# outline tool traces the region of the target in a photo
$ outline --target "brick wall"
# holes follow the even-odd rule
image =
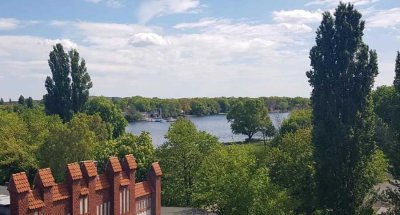
[[[31,188],[25,172],[12,175],[8,188],[10,195],[10,206],[11,214],[45,214],[76,215],[80,214],[91,215],[111,215],[115,214],[128,215],[145,214],[160,215],[161,207],[161,177],[162,173],[158,163],[153,163],[147,177],[147,181],[136,183],[135,181],[137,165],[135,159],[132,155],[126,155],[122,161],[115,157],[110,157],[104,174],[98,174],[96,166],[93,161],[86,161],[68,164],[66,168],[66,178],[65,183],[56,183],[50,169],[46,168],[38,171]]]

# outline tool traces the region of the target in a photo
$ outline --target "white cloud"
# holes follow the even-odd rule
[[[0,30],[12,30],[18,28],[20,24],[20,21],[16,19],[12,18],[0,18]]]
[[[284,23],[317,23],[321,21],[322,19],[322,11],[318,10],[319,11],[310,11],[299,9],[295,10],[288,10],[274,11],[273,14],[273,20],[277,22]]]
[[[155,17],[171,14],[175,14],[184,13],[194,12],[199,9],[201,5],[199,0],[141,0],[141,3],[137,12],[139,21],[141,24],[146,23],[150,20]]]
[[[307,3],[306,6],[315,5],[325,5],[330,7],[333,6],[337,6],[340,2],[347,3],[351,3],[357,6],[364,5],[372,4],[377,2],[381,0],[314,0]]]
[[[133,35],[133,36],[129,41],[128,43],[134,46],[138,46],[138,47],[142,46],[155,45],[166,45],[167,43],[167,41],[161,36],[157,34],[153,33],[140,33]]]
[[[384,28],[400,26],[400,8],[390,8],[392,9],[377,11],[367,18],[367,26],[371,28]]]

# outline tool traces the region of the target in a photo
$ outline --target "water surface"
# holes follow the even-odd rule
[[[212,116],[204,116],[200,117],[194,116],[188,116],[189,119],[196,125],[197,129],[207,132],[218,137],[221,142],[244,141],[247,136],[241,135],[233,134],[231,130],[230,125],[227,120],[225,115],[214,115]],[[165,142],[165,138],[164,137],[167,132],[171,122],[133,122],[128,124],[126,130],[134,134],[139,134],[143,131],[146,131],[150,133],[152,137],[154,146],[158,146]],[[275,127],[278,128],[283,120],[287,117],[289,113],[269,113],[270,117]],[[253,137],[261,138],[261,134],[257,134]]]

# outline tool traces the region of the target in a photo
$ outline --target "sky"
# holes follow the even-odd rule
[[[139,95],[149,97],[171,98],[190,97],[244,96],[252,97],[271,96],[310,97],[311,88],[305,75],[310,68],[309,51],[315,43],[315,32],[321,20],[321,13],[325,11],[333,12],[339,1],[333,0],[179,0],[14,0],[12,1],[0,1],[0,98],[17,100],[20,95],[40,100],[46,92],[44,85],[46,76],[52,76],[48,64],[49,53],[55,43],[62,43],[65,49],[75,48],[85,60],[94,85],[90,92],[94,96],[110,96],[123,97]],[[364,33],[364,41],[378,53],[379,73],[374,86],[391,85],[393,81],[396,51],[400,49],[400,0],[350,0],[363,15],[366,25]]]

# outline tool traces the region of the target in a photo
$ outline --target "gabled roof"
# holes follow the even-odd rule
[[[96,186],[95,190],[99,190],[108,188],[109,186],[110,188],[110,185],[107,178],[105,174],[101,174],[103,175],[99,175],[96,179]]]
[[[71,163],[67,165],[67,171],[70,176],[72,179],[73,180],[77,180],[82,178],[82,174],[79,164],[75,162],[76,163]]]
[[[56,185],[55,180],[50,169],[51,168],[45,168],[43,169],[39,169],[37,174],[35,180],[39,180],[35,182],[38,183],[40,183],[40,185],[46,188],[46,187],[50,187]]]
[[[137,168],[137,164],[135,159],[133,155],[131,154],[127,155],[125,155],[124,159],[124,163],[125,161],[127,165],[130,170],[136,169]]]
[[[121,186],[125,186],[130,184],[129,176],[125,173],[127,172],[123,172],[121,173],[120,184]]]
[[[15,186],[17,193],[20,193],[30,191],[30,185],[27,177],[25,172],[21,172],[21,173],[12,174],[12,176],[10,180],[10,185],[8,186]]]
[[[152,168],[156,176],[162,176],[162,172],[158,162],[154,162],[153,164],[152,162]]]
[[[54,186],[53,185],[52,194],[53,201],[63,200],[64,199],[69,198],[69,195],[68,188],[66,184],[56,184],[58,185]]]
[[[28,208],[32,210],[35,209],[40,208],[45,206],[44,202],[43,201],[40,197],[40,192],[39,194],[38,190],[33,190],[35,191],[30,191],[29,195],[28,196]]]
[[[83,163],[83,167],[85,174],[89,177],[94,177],[98,175],[97,168],[94,162],[92,161],[84,161]]]
[[[135,197],[137,198],[142,196],[149,195],[151,193],[151,189],[147,181],[143,181],[145,182],[136,183],[135,186]]]
[[[121,172],[122,170],[122,169],[119,159],[116,157],[110,157],[109,159],[109,163],[108,163],[111,167],[111,168],[114,173]]]

